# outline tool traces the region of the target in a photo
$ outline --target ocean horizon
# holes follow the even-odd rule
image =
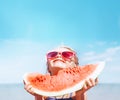
[[[108,84],[99,83],[99,84],[87,91],[87,100],[118,100],[119,97],[120,99],[120,84],[110,84],[106,83]],[[17,84],[0,84],[0,100],[34,100],[34,96],[33,96],[24,90],[24,85],[21,83]]]

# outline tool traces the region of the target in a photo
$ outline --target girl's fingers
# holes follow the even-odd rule
[[[84,86],[83,84],[83,89],[86,89],[87,90],[94,86],[98,83],[98,78],[94,79],[90,79],[92,78],[86,80]]]
[[[98,84],[98,78],[96,78],[95,81],[96,84]]]
[[[83,90],[84,88],[86,91],[87,87],[86,82],[83,86]]]
[[[89,80],[91,84],[91,86],[95,86],[96,83],[94,79],[89,79]]]

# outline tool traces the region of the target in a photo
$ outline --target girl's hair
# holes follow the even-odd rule
[[[76,66],[80,65],[79,64],[79,62],[77,54],[74,50],[69,47],[65,46],[60,46],[57,48],[64,48],[69,50],[75,53],[74,58],[74,60],[70,59],[75,62]],[[47,67],[47,71],[49,72],[49,62],[47,61],[46,63]]]

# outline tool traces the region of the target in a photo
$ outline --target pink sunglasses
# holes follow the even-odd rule
[[[47,53],[47,59],[51,59],[57,57],[58,53],[59,54],[63,57],[69,59],[75,55],[75,53],[73,52],[68,51],[60,52],[55,51]]]

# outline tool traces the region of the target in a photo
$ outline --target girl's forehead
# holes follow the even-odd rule
[[[72,51],[66,48],[57,48],[52,51],[60,51],[58,52],[67,51]]]

